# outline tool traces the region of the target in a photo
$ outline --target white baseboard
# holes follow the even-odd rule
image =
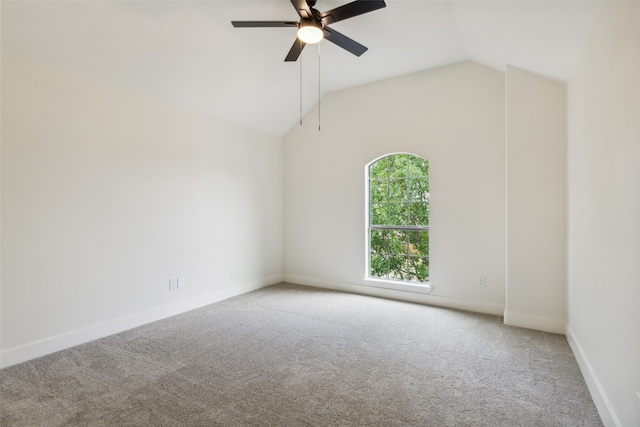
[[[348,283],[339,282],[307,276],[284,274],[284,281],[291,283],[366,295],[423,304],[476,312],[495,315],[502,315],[504,311],[504,305],[495,303],[467,300],[422,293],[405,291]]]
[[[560,334],[565,334],[566,330],[566,324],[565,320],[544,317],[526,314],[510,312],[505,309],[504,316],[504,322],[506,325],[513,326]]]
[[[44,339],[0,352],[0,368],[6,367],[20,363],[58,351],[111,335],[169,317],[202,307],[229,298],[281,282],[283,279],[283,275],[275,275],[258,280],[219,290],[208,294],[123,317]]]
[[[566,337],[570,347],[574,354],[597,409],[605,427],[622,427],[622,425],[616,416],[610,403],[585,353],[571,328],[567,325],[566,330]]]

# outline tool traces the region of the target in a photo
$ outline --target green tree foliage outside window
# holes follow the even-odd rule
[[[417,156],[406,154],[397,154],[382,158],[369,166],[369,236],[370,258],[370,277],[382,279],[424,283],[429,281],[429,164],[427,160]]]

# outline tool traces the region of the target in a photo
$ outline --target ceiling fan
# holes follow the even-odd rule
[[[335,30],[332,29],[327,25],[386,7],[385,0],[357,0],[326,12],[320,12],[314,8],[317,0],[290,0],[300,18],[300,22],[290,21],[232,21],[232,25],[237,28],[266,27],[294,27],[298,28],[297,38],[286,57],[285,61],[292,62],[297,60],[306,44],[319,43],[323,38],[359,57],[369,49]]]

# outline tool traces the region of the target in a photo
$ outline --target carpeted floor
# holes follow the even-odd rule
[[[530,426],[602,426],[601,422],[569,346],[563,336],[506,326],[497,317],[284,284],[280,284],[12,367],[0,370],[0,426],[435,426]]]

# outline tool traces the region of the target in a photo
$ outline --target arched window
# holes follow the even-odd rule
[[[368,277],[372,279],[407,282],[426,284],[429,280],[429,162],[421,157],[409,154],[393,154],[379,159],[368,165],[368,230],[367,237],[368,259]]]

